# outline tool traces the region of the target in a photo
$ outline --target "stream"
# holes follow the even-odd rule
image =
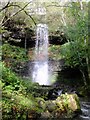
[[[90,120],[90,98],[86,99],[81,99],[80,97],[81,110],[81,114],[79,114],[79,116],[73,120]]]

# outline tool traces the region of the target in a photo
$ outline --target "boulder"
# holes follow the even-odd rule
[[[57,106],[54,100],[53,101],[49,100],[47,101],[46,102],[46,109],[50,112],[52,112],[57,109]]]
[[[66,94],[61,94],[61,95],[56,98],[58,99],[52,100],[48,100],[46,101],[42,99],[37,99],[38,103],[39,106],[41,106],[39,107],[43,109],[43,112],[41,112],[41,117],[47,116],[46,117],[61,118],[73,118],[74,114],[76,117],[75,113],[76,115],[77,111],[80,111],[80,107],[79,100],[78,96],[75,94],[70,94],[64,93]]]
[[[37,97],[37,99],[36,97],[37,103],[39,107],[39,108],[43,109],[44,112],[46,108],[46,103],[44,99],[39,97]]]
[[[69,110],[74,111],[80,110],[79,98],[78,97],[76,94],[69,94],[65,93],[67,94],[63,94],[56,99],[56,104],[59,106],[61,106],[61,104],[67,109],[71,109]]]
[[[72,111],[76,111],[80,109],[80,107],[79,100],[76,94],[71,94],[70,96],[69,94],[68,103],[68,108],[72,110]]]
[[[43,119],[44,118],[51,118],[52,116],[48,110],[44,111],[46,112],[41,113],[41,117],[39,117]]]

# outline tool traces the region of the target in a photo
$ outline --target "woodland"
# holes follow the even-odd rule
[[[54,118],[56,119],[63,118],[73,118],[77,116],[81,112],[80,105],[80,98],[88,99],[90,94],[90,9],[89,11],[90,6],[90,2],[83,2],[82,0],[78,0],[75,2],[65,2],[65,3],[55,0],[48,2],[43,2],[39,0],[34,0],[27,2],[0,2],[0,60],[1,58],[0,65],[0,71],[1,69],[0,76],[0,112],[1,120],[39,120],[43,118],[48,118],[46,119],[50,120]],[[54,60],[59,66],[58,71],[56,67],[55,72],[51,78],[52,84],[50,85],[38,85],[40,83],[32,82],[32,78],[31,73],[29,75],[27,74],[29,70],[31,71],[33,67],[35,45],[36,41],[36,27],[39,23],[43,23],[48,25],[48,37],[49,41],[48,52],[48,60],[53,62]],[[46,14],[41,16],[37,14],[37,7],[44,7],[46,10]],[[58,89],[61,93],[59,96],[57,93]],[[56,65],[51,65],[54,66]],[[43,77],[42,80],[43,82]]]

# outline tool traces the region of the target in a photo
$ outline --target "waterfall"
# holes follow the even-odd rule
[[[33,78],[33,82],[36,82],[40,84],[41,85],[49,85],[50,83],[49,84],[49,80],[48,76],[49,78],[48,73],[48,26],[45,24],[39,24],[37,25],[36,36],[36,42],[35,49],[34,62],[34,66],[32,78]]]

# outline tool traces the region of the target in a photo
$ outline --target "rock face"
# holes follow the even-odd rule
[[[4,25],[6,31],[2,34],[3,41],[6,41],[12,45],[19,46],[24,48],[26,47],[27,49],[33,47],[35,47],[36,39],[36,32],[33,28],[31,24],[30,28],[29,25],[27,28],[26,22],[25,24],[24,20],[17,20],[11,19],[7,21]],[[67,42],[67,39],[65,35],[60,33],[56,34],[57,33],[54,33],[48,36],[49,38],[49,43],[55,45],[61,45]]]
[[[67,94],[63,94],[60,96],[55,100],[48,100],[46,101],[42,99],[38,98],[37,97],[38,106],[43,109],[43,112],[41,112],[41,118],[73,118],[75,112],[80,111],[80,107],[79,100],[78,96],[75,94],[69,94],[65,93]]]

